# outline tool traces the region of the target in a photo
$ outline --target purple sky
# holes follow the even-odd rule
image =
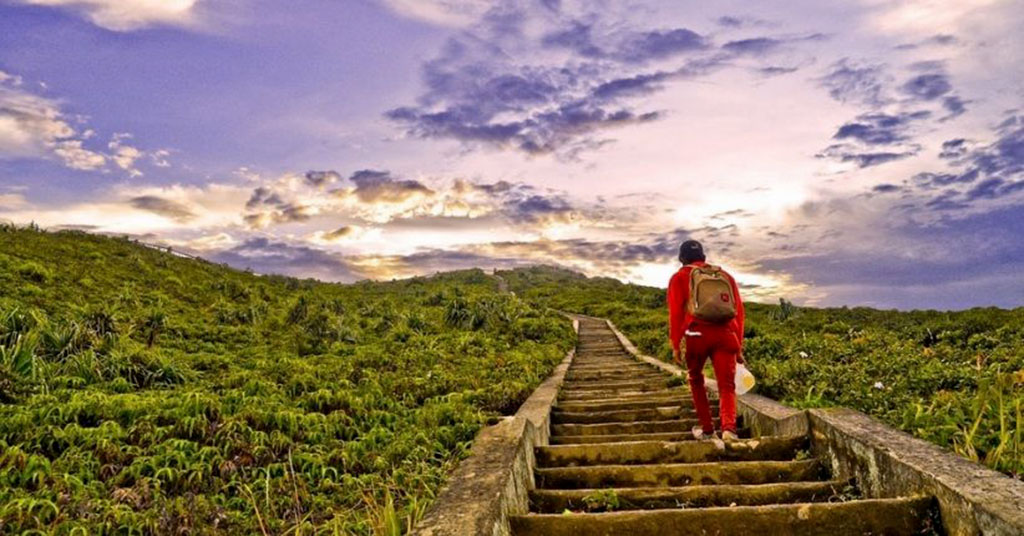
[[[1024,305],[1024,24],[1024,0],[826,2],[474,0],[0,0],[0,220],[138,236],[243,268],[339,281],[400,277],[466,267],[507,267],[544,262],[662,287],[676,266],[677,243],[689,236],[703,241],[712,260],[734,271],[754,299],[907,308]]]

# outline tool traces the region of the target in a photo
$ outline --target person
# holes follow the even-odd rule
[[[738,286],[733,277],[723,270],[707,263],[702,244],[695,240],[687,240],[680,245],[679,260],[683,265],[671,278],[667,292],[667,301],[669,312],[669,335],[675,364],[683,366],[680,347],[685,336],[685,365],[688,372],[688,379],[699,423],[692,431],[695,440],[714,435],[714,427],[706,391],[703,370],[706,361],[710,358],[719,390],[719,416],[723,440],[736,440],[736,412],[735,375],[737,363],[743,363],[742,350],[744,322],[744,309]]]

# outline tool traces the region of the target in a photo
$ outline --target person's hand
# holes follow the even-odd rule
[[[683,364],[681,356],[681,353],[679,349],[673,349],[672,357],[673,363],[674,363],[679,366],[682,367]]]
[[[739,364],[745,364],[745,360],[744,360],[742,351],[737,354],[737,357],[736,362]]]

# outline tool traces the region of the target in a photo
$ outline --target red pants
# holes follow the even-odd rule
[[[722,431],[736,431],[736,409],[735,378],[736,362],[740,347],[736,334],[726,326],[704,325],[694,325],[687,331],[700,332],[700,336],[687,335],[685,339],[685,358],[688,370],[688,378],[699,422],[705,434],[715,431],[704,382],[703,366],[710,357],[719,390],[720,420]]]

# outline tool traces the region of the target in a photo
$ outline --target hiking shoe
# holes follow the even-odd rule
[[[725,441],[738,441],[739,439],[738,435],[734,431],[728,430],[722,431],[722,439]]]
[[[697,425],[692,428],[691,432],[695,440],[701,440],[715,437],[714,436],[714,432],[708,433],[704,432],[701,426]]]

